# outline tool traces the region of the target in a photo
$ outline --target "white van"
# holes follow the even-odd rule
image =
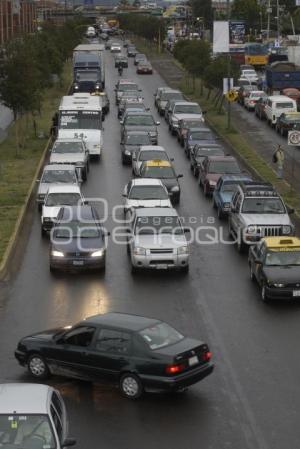
[[[61,101],[59,111],[58,138],[71,139],[76,139],[80,138],[84,140],[90,156],[100,158],[103,144],[102,123],[102,110],[100,96],[92,96],[86,93],[78,93],[71,96],[64,96]]]
[[[284,95],[278,95],[274,96],[269,96],[265,108],[265,112],[267,121],[270,126],[275,126],[277,119],[282,113],[286,113],[297,112],[297,106],[296,101]]]

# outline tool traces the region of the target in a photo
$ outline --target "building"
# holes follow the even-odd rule
[[[32,0],[0,0],[0,46],[2,46],[12,38],[28,33],[34,32],[36,28],[36,3]]]

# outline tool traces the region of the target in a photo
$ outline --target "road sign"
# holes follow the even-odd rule
[[[300,145],[300,131],[294,130],[288,132],[288,145],[294,145],[292,146]]]
[[[234,102],[237,98],[238,97],[238,93],[234,90],[232,90],[232,89],[228,91],[225,95],[226,99],[230,102]]]
[[[224,95],[228,93],[229,90],[233,88],[233,78],[223,78],[223,93]]]

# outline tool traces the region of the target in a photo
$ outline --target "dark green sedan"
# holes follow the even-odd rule
[[[288,133],[288,131],[295,129],[299,129],[300,123],[300,112],[296,112],[292,113],[282,113],[278,118],[275,127],[276,131],[282,135],[282,136],[286,136]]]

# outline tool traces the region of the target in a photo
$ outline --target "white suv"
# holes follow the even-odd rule
[[[60,449],[75,445],[76,441],[72,438],[67,438],[68,432],[68,422],[66,410],[63,400],[59,392],[48,385],[19,383],[19,384],[11,383],[0,384],[0,447],[12,449],[38,449],[53,448]]]
[[[164,185],[160,179],[139,178],[131,180],[124,188],[123,197],[125,198],[124,211],[125,214],[130,210],[134,208],[143,207],[172,207],[167,188]]]

